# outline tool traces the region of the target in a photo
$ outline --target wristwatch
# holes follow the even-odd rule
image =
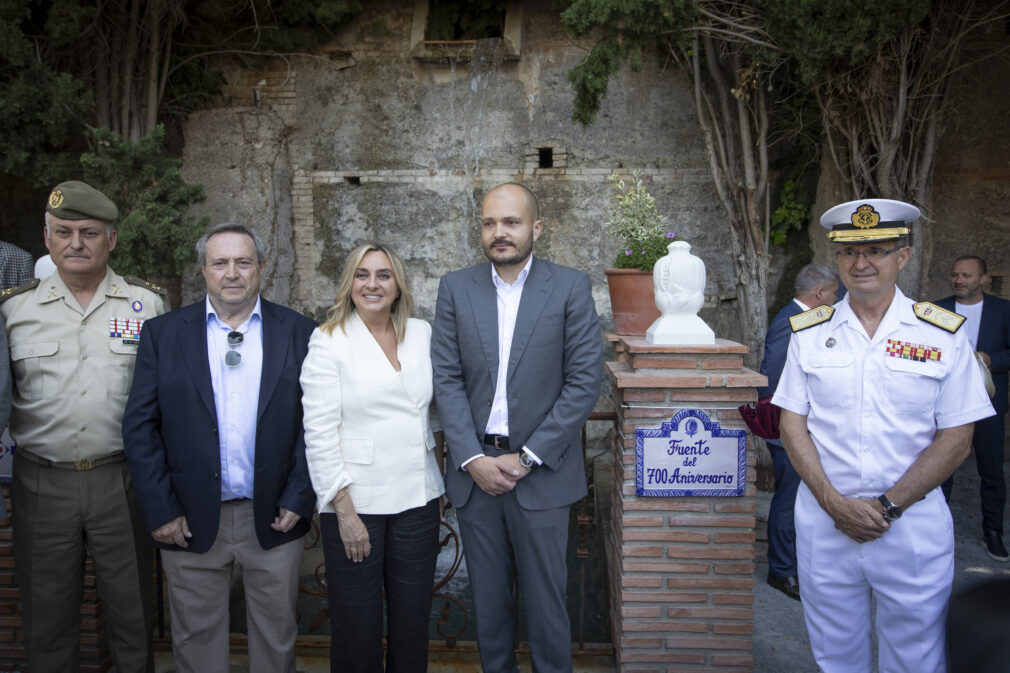
[[[521,451],[519,457],[520,466],[521,465],[528,470],[532,470],[536,463],[529,454],[525,451]]]
[[[886,494],[882,494],[877,498],[884,508],[883,516],[887,522],[892,522],[901,517],[903,512],[902,508],[894,504],[887,498]]]

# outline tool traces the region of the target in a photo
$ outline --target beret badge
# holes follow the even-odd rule
[[[57,189],[52,191],[49,197],[48,201],[50,208],[57,209],[61,207],[64,201],[64,196],[61,190]]]

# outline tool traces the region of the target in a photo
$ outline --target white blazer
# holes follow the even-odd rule
[[[312,334],[300,377],[303,394],[305,452],[319,512],[334,512],[331,502],[339,490],[347,486],[356,511],[365,514],[393,514],[420,506],[444,493],[444,484],[432,449],[435,444],[429,418],[429,406],[432,399],[432,369],[429,350],[431,327],[425,320],[409,319],[404,339],[396,349],[402,370],[397,373],[356,312],[345,323],[346,334],[339,326],[329,335],[317,328]]]

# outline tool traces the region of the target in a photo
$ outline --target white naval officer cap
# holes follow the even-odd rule
[[[829,230],[827,235],[830,240],[839,243],[852,243],[891,240],[910,233],[909,224],[920,217],[920,210],[914,205],[900,201],[887,199],[864,199],[839,204],[825,212],[820,219],[821,226]]]

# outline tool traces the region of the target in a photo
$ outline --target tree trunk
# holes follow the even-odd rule
[[[766,255],[745,256],[737,253],[733,264],[737,274],[737,288],[738,312],[743,330],[743,342],[750,350],[745,359],[748,366],[758,369],[768,328],[767,302],[768,259]]]
[[[680,58],[692,80],[692,89],[714,185],[726,212],[730,233],[743,342],[750,350],[746,359],[748,366],[757,367],[767,328],[768,237],[767,208],[768,196],[767,121],[766,100],[760,91],[755,64],[744,67],[746,53],[741,46],[718,41],[707,35],[701,39],[695,38],[691,54]],[[704,67],[698,53],[703,55]]]

